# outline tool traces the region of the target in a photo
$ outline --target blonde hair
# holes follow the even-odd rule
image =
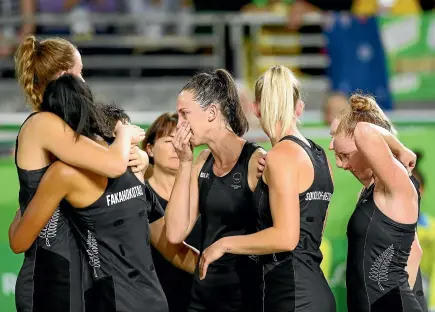
[[[349,102],[350,105],[337,117],[340,121],[339,125],[337,129],[337,134],[343,133],[349,137],[353,136],[356,125],[360,122],[367,122],[381,127],[389,131],[394,135],[397,135],[397,132],[390,120],[385,114],[372,96],[360,94],[355,94],[350,97]]]
[[[294,113],[297,101],[300,100],[299,83],[297,79],[291,70],[284,66],[275,66],[270,68],[256,81],[255,88],[255,102],[260,105],[261,119],[262,126],[271,138],[282,137],[290,128],[294,119]],[[281,133],[277,135],[275,128],[276,124],[280,122],[281,124]]]
[[[15,70],[17,79],[20,85],[24,90],[28,101],[34,110],[38,110],[42,102],[44,92],[49,82],[54,79],[59,72],[71,70],[75,63],[75,55],[76,49],[69,41],[59,38],[50,38],[39,42],[34,36],[28,36],[18,48],[15,54]]]

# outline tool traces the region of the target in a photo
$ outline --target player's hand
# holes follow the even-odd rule
[[[128,166],[132,168],[131,169],[133,173],[144,172],[147,170],[149,164],[149,160],[148,155],[145,151],[141,150],[138,146],[132,146],[131,150],[130,151],[130,156]]]
[[[407,148],[404,148],[397,156],[397,158],[405,167],[410,175],[412,174],[412,172],[416,165],[417,157],[415,153],[411,150]]]
[[[206,276],[207,271],[210,264],[214,262],[220,258],[225,254],[225,250],[224,248],[221,240],[219,240],[214,243],[204,250],[200,259],[199,266],[199,276],[202,281]]]
[[[192,137],[192,133],[190,129],[190,125],[186,120],[178,127],[172,142],[173,146],[181,163],[182,162],[193,162],[193,147],[190,141]]]
[[[136,145],[140,143],[145,137],[145,133],[144,129],[140,128],[139,126],[133,125],[125,125],[120,121],[118,121],[115,128],[115,136],[117,136],[121,134],[124,134],[131,138],[131,145]]]
[[[265,157],[266,159],[266,155],[264,155],[260,158],[259,158],[257,166],[257,173],[256,177],[259,179],[260,179],[264,171],[266,162]]]

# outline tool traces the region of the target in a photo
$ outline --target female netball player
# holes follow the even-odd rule
[[[178,121],[178,114],[164,113],[157,118],[147,130],[142,146],[149,156],[152,172],[146,182],[147,186],[155,195],[163,209],[165,210],[175,181],[175,177],[179,166],[179,160],[172,144],[173,139]],[[193,276],[175,267],[165,259],[162,256],[156,249],[152,247],[153,260],[159,280],[161,284],[167,299],[170,312],[186,312],[190,300],[190,293],[193,280]],[[199,249],[200,241],[200,220],[198,220],[191,233],[186,239],[186,243],[195,248]]]
[[[127,126],[121,127],[114,143],[109,148],[105,148],[86,138],[76,139],[75,134],[65,122],[56,115],[46,112],[42,112],[40,106],[42,102],[43,95],[48,83],[65,73],[69,73],[81,77],[83,66],[80,54],[76,48],[68,41],[58,38],[54,38],[38,41],[34,36],[28,36],[18,48],[15,57],[15,65],[17,78],[27,97],[34,113],[29,116],[29,120],[23,124],[19,135],[20,143],[20,148],[23,152],[19,152],[18,160],[23,170],[41,169],[49,164],[48,153],[65,162],[111,177],[117,177],[124,173],[127,168],[131,144],[137,144],[144,136],[144,131],[133,126]],[[33,157],[28,157],[29,153]]]
[[[405,269],[415,236],[418,213],[418,193],[410,178],[406,169],[393,155],[385,140],[376,128],[370,124],[379,119],[378,106],[373,98],[357,95],[350,97],[350,105],[343,114],[338,117],[340,121],[333,142],[334,149],[341,161],[344,170],[349,170],[365,187],[349,222],[347,231],[348,239],[347,278],[347,298],[349,311],[423,311],[411,290],[408,280],[408,274]],[[407,269],[415,276],[419,265]]]
[[[256,145],[245,141],[241,136],[248,130],[248,124],[239,101],[235,83],[230,74],[224,70],[219,69],[209,73],[201,73],[193,77],[183,88],[177,99],[177,108],[179,117],[178,128],[173,141],[180,163],[171,197],[166,209],[168,239],[173,243],[179,243],[186,240],[201,213],[201,252],[221,238],[232,235],[244,235],[255,231],[255,213],[252,201],[252,192],[257,184],[256,165],[264,151]],[[224,312],[229,311],[258,311],[261,307],[259,288],[260,276],[259,267],[254,260],[247,256],[227,254],[210,266],[207,280],[200,280],[198,269],[195,273],[191,301],[188,311]],[[191,145],[197,146],[205,144],[210,148],[202,152],[194,162]]]
[[[395,136],[397,132],[389,119],[385,115],[379,107],[373,107],[373,111],[371,113],[371,118],[367,118],[366,121],[371,123],[371,127],[375,128],[385,141],[395,157],[406,168],[408,172],[412,172],[414,167],[416,164],[416,155],[400,143]],[[406,268],[409,276],[408,281],[423,311],[427,311],[427,305],[423,291],[423,283],[420,272],[419,266],[422,256],[422,249],[420,245],[417,233],[412,244],[411,249]],[[330,130],[331,135],[330,150],[334,150],[334,138],[336,134],[340,119],[334,117]],[[343,165],[336,152],[336,163],[338,168],[343,168]],[[412,177],[410,178],[416,188],[419,189],[419,181]],[[366,183],[370,183],[370,181],[360,181],[363,185]],[[419,201],[419,210],[420,208],[420,199]]]
[[[62,212],[70,218],[77,233],[81,247],[88,253],[89,263],[94,282],[88,284],[84,283],[84,298],[86,311],[157,311],[168,311],[166,300],[155,272],[149,246],[150,242],[168,259],[178,266],[183,267],[193,273],[197,256],[183,244],[175,245],[169,244],[165,237],[163,212],[154,195],[143,185],[143,173],[133,174],[129,169],[120,178],[110,179],[85,170],[72,167],[61,162],[54,162],[46,172],[33,199],[29,204],[22,218],[16,220],[10,235],[11,246],[16,250],[23,251],[30,247],[40,231],[60,204]],[[97,140],[93,123],[87,123],[81,133]],[[73,130],[77,129],[77,125],[71,124]],[[117,112],[108,108],[107,113]],[[107,144],[100,140],[99,144]],[[84,272],[90,271],[85,267]],[[86,282],[86,275],[82,278]]]
[[[99,145],[85,137],[80,137],[67,125],[71,118],[79,118],[81,127],[86,122],[87,114],[75,116],[64,115],[66,120],[63,120],[54,114],[46,112],[41,107],[43,94],[49,82],[67,72],[81,77],[82,65],[80,55],[74,46],[68,42],[60,39],[50,39],[40,42],[33,37],[28,37],[19,47],[15,56],[17,77],[31,103],[34,112],[24,122],[17,137],[15,157],[20,184],[19,200],[22,213],[34,194],[43,175],[53,160],[57,158],[71,164],[113,177],[121,175],[127,167],[131,144],[137,144],[144,136],[143,130],[133,126],[121,126],[116,130],[117,138],[109,149]],[[70,267],[69,250],[74,251],[74,241],[70,241],[70,247],[61,244],[62,239],[67,233],[68,226],[60,227],[61,223],[66,224],[64,217],[58,211],[45,229],[41,232],[41,236],[27,253],[16,283],[16,301],[17,311],[81,311],[77,301],[71,301],[70,298],[77,289],[76,284],[70,282],[70,278],[77,276]],[[53,102],[53,106],[67,107],[75,103]],[[47,296],[54,296],[59,300],[46,300]],[[62,229],[67,231],[61,234]]]
[[[298,117],[302,114],[304,104],[301,100],[297,80],[289,69],[283,66],[274,66],[256,81],[254,111],[272,144],[272,149],[267,153],[265,171],[255,190],[254,197],[259,217],[257,221],[259,231],[255,234],[239,236],[230,236],[221,239],[204,251],[200,260],[201,277],[207,279],[210,264],[225,253],[240,254],[253,254],[260,255],[260,261],[263,265],[264,279],[264,311],[336,311],[334,297],[320,268],[322,257],[320,246],[329,203],[333,192],[333,183],[328,161],[322,148],[301,135],[297,128]]]

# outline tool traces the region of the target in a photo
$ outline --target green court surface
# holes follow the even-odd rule
[[[335,167],[334,155],[328,151],[327,155],[333,165],[335,188],[330,207],[325,236],[331,243],[333,251],[330,256],[331,273],[330,282],[336,296],[338,311],[346,311],[345,303],[344,268],[346,253],[346,226],[357,199],[357,194],[361,186],[350,173],[340,170]],[[14,304],[14,284],[17,272],[22,262],[22,256],[13,254],[8,247],[8,236],[7,232],[18,206],[18,187],[17,174],[12,158],[0,159],[0,188],[1,192],[0,201],[0,284],[0,311],[5,312],[15,311]],[[435,203],[435,166],[431,163],[431,159],[435,159],[435,128],[429,127],[408,127],[399,129],[401,141],[411,149],[421,151],[425,157],[421,163],[422,170],[426,177],[427,183],[425,195],[422,201],[422,210],[434,216],[435,212],[432,208]],[[311,137],[326,149],[330,139]],[[266,149],[270,148],[270,144],[262,144]],[[194,152],[198,153],[201,147]]]

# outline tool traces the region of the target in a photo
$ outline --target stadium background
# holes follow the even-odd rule
[[[426,178],[426,188],[422,203],[422,211],[435,218],[435,169],[431,162],[435,157],[435,52],[435,16],[430,12],[423,12],[415,0],[386,1],[391,4],[387,11],[373,0],[362,1],[349,12],[307,15],[303,27],[296,33],[285,28],[288,1],[261,1],[257,0],[238,11],[219,15],[215,13],[186,11],[182,16],[171,16],[172,12],[163,10],[142,12],[143,18],[154,25],[177,19],[197,28],[181,34],[168,28],[156,35],[143,30],[130,13],[114,9],[87,15],[87,19],[96,22],[101,28],[70,31],[74,25],[59,12],[42,12],[38,24],[57,28],[55,32],[38,26],[37,32],[44,34],[58,33],[74,42],[84,54],[85,77],[99,99],[118,103],[127,109],[134,122],[146,128],[160,112],[174,111],[177,93],[182,84],[196,71],[219,67],[229,68],[235,75],[244,97],[251,98],[253,81],[266,68],[275,64],[286,64],[301,77],[307,110],[302,120],[302,132],[327,149],[329,141],[329,131],[323,120],[322,109],[330,91],[350,92],[349,86],[356,76],[364,77],[357,89],[372,90],[377,70],[386,66],[390,82],[386,89],[391,89],[393,107],[385,106],[398,129],[400,138],[405,145],[422,153],[424,157],[419,165]],[[18,128],[27,114],[23,97],[13,79],[13,65],[11,57],[5,54],[0,57],[0,206],[0,311],[14,311],[14,287],[17,273],[22,263],[22,255],[13,255],[8,246],[7,230],[17,208],[18,181],[11,153]],[[339,312],[346,311],[345,296],[346,226],[355,204],[360,186],[350,174],[334,167],[335,192],[331,202],[325,236],[323,268],[336,297]],[[430,289],[430,281],[435,279],[433,264],[434,224],[430,222],[419,229],[424,253],[422,266],[427,286],[426,293],[431,307],[435,310],[435,292]],[[0,17],[0,29],[5,33],[21,23],[20,17],[6,15],[4,5]],[[343,82],[331,73],[331,68],[344,65],[362,69]],[[341,53],[343,64],[328,61],[337,57],[333,49],[325,50],[334,38],[343,44],[342,48],[350,57],[346,59]],[[363,36],[367,28],[352,28],[352,34],[332,33],[331,27],[334,23],[344,29],[351,25],[370,25],[373,35]],[[267,148],[271,147],[254,121],[247,138],[257,141]],[[19,36],[3,35],[0,39],[0,46],[19,42]],[[86,26],[85,6],[77,6],[79,14],[74,16]],[[376,47],[377,31],[381,34],[385,52]],[[379,51],[386,54],[386,62],[375,57]],[[320,26],[325,20],[330,27],[323,33]],[[116,31],[101,26],[115,24]],[[334,155],[328,151],[328,158],[334,163]],[[382,10],[381,16],[372,17]],[[3,5],[9,0],[0,0]]]

